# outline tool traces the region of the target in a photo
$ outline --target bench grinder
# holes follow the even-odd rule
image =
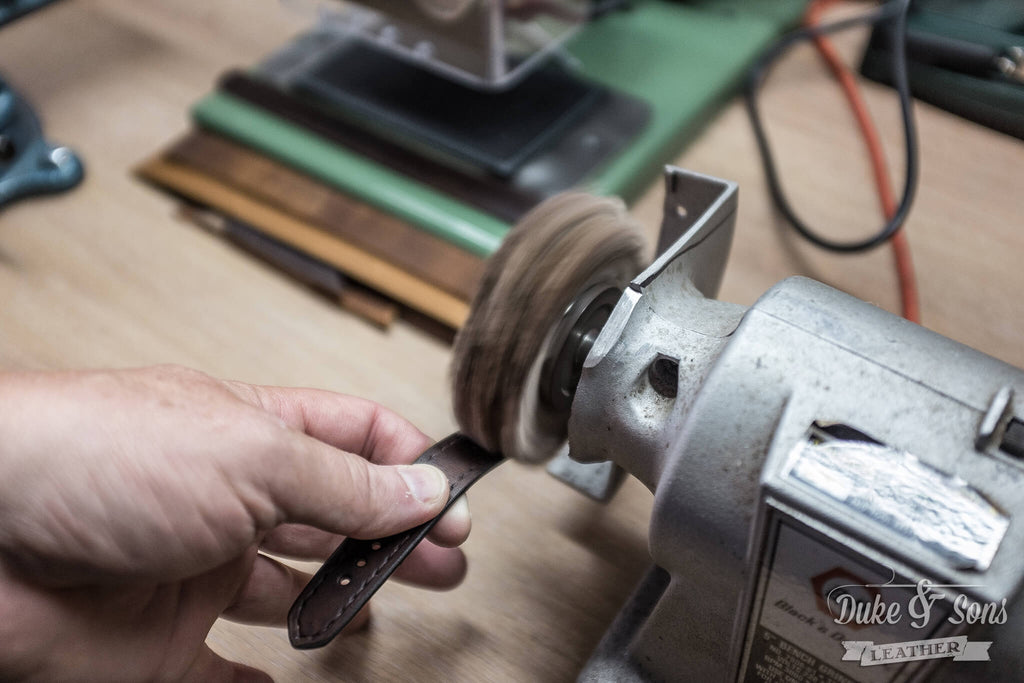
[[[748,308],[714,300],[729,250],[737,208],[736,184],[670,168],[657,259],[622,290],[612,287],[637,256],[627,228],[609,238],[607,200],[572,201],[540,207],[520,225],[494,261],[455,352],[455,404],[461,427],[489,448],[523,460],[544,459],[568,436],[570,459],[562,453],[548,469],[595,496],[609,496],[620,469],[639,478],[655,495],[649,540],[654,566],[605,636],[580,680],[818,681],[1019,680],[1024,673],[1024,606],[1019,599],[1024,558],[1024,408],[1013,399],[1024,392],[1024,372],[807,278],[785,279]],[[563,253],[559,245],[576,241],[580,249]],[[547,326],[535,320],[556,313]]]
[[[737,186],[732,183],[669,167],[663,221],[655,261],[641,272],[641,242],[621,203],[580,194],[560,195],[540,205],[512,230],[489,264],[466,325],[456,341],[453,371],[454,406],[461,429],[487,452],[532,462],[550,461],[549,471],[596,498],[608,498],[627,472],[655,493],[648,545],[654,564],[609,629],[579,678],[588,681],[686,680],[760,682],[1020,681],[1024,672],[1024,605],[1019,594],[1024,566],[1024,412],[1024,372],[810,279],[793,277],[775,285],[749,308],[715,300],[737,216]],[[353,564],[321,587],[359,580]]]

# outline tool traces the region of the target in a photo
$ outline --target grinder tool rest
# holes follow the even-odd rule
[[[658,257],[621,290],[625,277],[640,270],[638,234],[616,202],[575,195],[555,197],[520,222],[491,262],[453,357],[454,403],[462,433],[444,440],[423,456],[438,465],[452,459],[453,497],[505,455],[535,463],[549,459],[567,436],[570,450],[554,458],[548,469],[595,497],[608,497],[625,470],[655,493],[649,540],[653,566],[609,630],[579,679],[617,681],[675,680],[770,681],[784,672],[800,681],[1019,681],[1024,670],[1024,605],[1021,600],[1024,545],[1024,411],[1015,398],[1024,392],[1024,372],[814,281],[797,277],[778,283],[749,308],[716,301],[736,217],[737,187],[728,182],[669,167]],[[293,645],[310,648],[327,642],[422,537],[429,526],[380,541],[346,541],[301,595],[289,617]],[[877,605],[898,607],[896,619],[872,620]]]

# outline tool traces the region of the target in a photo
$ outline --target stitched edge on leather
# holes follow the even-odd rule
[[[479,474],[481,470],[485,470],[496,463],[488,462],[479,462],[474,464],[459,475],[454,481],[450,481],[450,498],[443,511],[433,519],[404,533],[396,542],[396,546],[373,571],[368,577],[363,580],[344,604],[339,608],[335,617],[325,623],[323,627],[316,632],[307,634],[302,633],[301,617],[306,606],[317,594],[324,585],[328,575],[333,574],[333,567],[329,570],[324,566],[305,591],[296,608],[296,620],[299,631],[295,636],[295,641],[306,641],[318,639],[332,630],[337,623],[345,616],[348,609],[361,598],[364,591],[382,572],[390,567],[392,571],[398,567],[391,567],[391,562],[394,557],[402,553],[413,540],[420,541],[462,492],[455,493],[467,478]],[[421,463],[430,465],[454,445],[453,441],[444,445]]]

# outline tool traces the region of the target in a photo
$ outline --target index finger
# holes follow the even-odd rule
[[[290,427],[342,450],[359,455],[376,464],[387,465],[406,464],[411,462],[432,445],[432,440],[404,418],[372,401],[323,390],[258,386],[239,383],[229,383],[230,388],[244,400],[279,417]]]

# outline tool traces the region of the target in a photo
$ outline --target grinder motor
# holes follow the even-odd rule
[[[653,567],[614,622],[582,674],[580,680],[833,681],[1018,681],[1023,672],[1024,608],[1020,598],[1024,545],[1024,410],[1014,398],[1024,393],[1024,372],[819,283],[802,277],[782,281],[748,308],[715,300],[732,237],[737,207],[736,184],[669,167],[658,256],[616,299],[595,295],[593,271],[609,272],[609,250],[598,251],[598,262],[546,258],[545,237],[512,239],[495,261],[506,283],[483,289],[455,348],[455,407],[463,430],[490,449],[536,462],[566,435],[570,447],[549,464],[551,472],[595,497],[608,497],[624,471],[639,478],[655,495],[649,538]],[[550,324],[500,324],[544,289],[535,282],[559,271],[563,297]],[[496,390],[495,377],[469,371],[485,356],[502,359],[522,357],[524,343],[536,358],[515,364]],[[579,216],[563,209],[564,223],[569,234],[592,234]],[[481,405],[488,406],[490,421],[480,419]]]

